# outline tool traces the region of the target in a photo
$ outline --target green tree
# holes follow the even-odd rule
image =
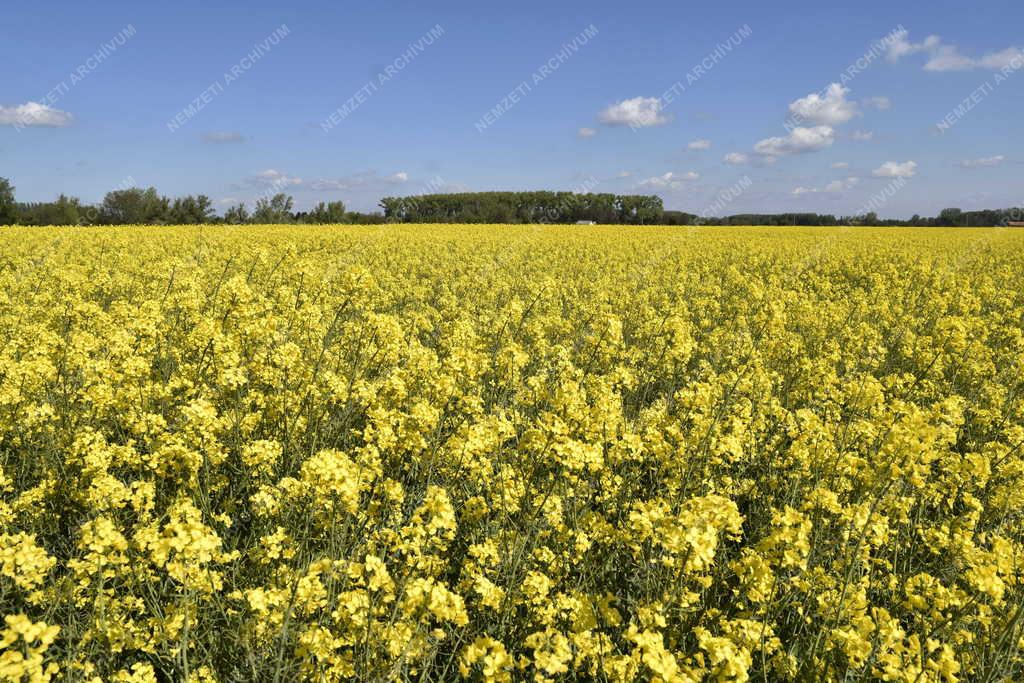
[[[166,222],[169,214],[169,200],[159,195],[155,188],[151,187],[145,190],[134,188],[109,192],[105,197],[99,209],[99,222],[112,225],[125,224],[157,224]]]
[[[336,224],[346,222],[346,208],[343,202],[338,201],[328,203],[320,202],[309,212],[305,218],[306,222],[314,224]]]
[[[0,178],[0,225],[11,225],[17,222],[18,213],[15,201],[14,188],[7,178]]]
[[[230,207],[224,214],[224,220],[226,223],[236,225],[248,223],[250,220],[250,215],[243,202],[238,204],[238,205]]]
[[[176,224],[204,224],[212,222],[217,218],[212,206],[212,202],[207,195],[190,196],[175,199],[169,211],[169,221]]]
[[[78,225],[82,220],[80,200],[61,194],[56,201],[27,204],[19,206],[19,223],[27,225]]]
[[[53,205],[53,219],[51,224],[56,225],[75,225],[79,224],[81,220],[80,211],[80,201],[78,198],[70,197],[61,194]]]
[[[962,225],[963,221],[963,213],[961,209],[957,208],[946,208],[941,211],[939,217],[939,226],[954,227]]]
[[[386,197],[379,201],[388,222],[537,223],[570,223],[580,220],[593,220],[603,223],[658,223],[664,214],[663,200],[655,196],[621,196],[610,194],[582,194],[567,192],[538,191],[534,192],[488,192],[424,195],[413,197]]]
[[[279,224],[292,222],[292,216],[293,198],[283,193],[279,193],[268,199],[263,197],[257,201],[252,217],[252,222],[260,224]]]

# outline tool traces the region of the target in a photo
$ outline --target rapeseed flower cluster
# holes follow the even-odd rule
[[[457,226],[247,227],[4,230],[0,247],[0,681],[130,682],[413,680],[678,682],[772,680],[1011,681],[1024,673],[1024,235],[992,230],[878,230]]]

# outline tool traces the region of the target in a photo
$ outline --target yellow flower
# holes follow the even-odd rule
[[[51,662],[47,663],[46,650],[53,644],[61,630],[59,626],[33,621],[23,614],[16,614],[4,616],[5,628],[0,633],[0,680],[9,681],[50,681],[59,671],[58,664]]]
[[[45,549],[38,546],[34,537],[24,533],[8,534],[0,534],[0,575],[12,581],[19,588],[25,591],[30,591],[42,585],[47,575],[56,564],[56,559],[48,555]]]
[[[486,636],[480,636],[464,649],[460,663],[460,672],[463,677],[469,677],[472,668],[479,663],[482,676],[485,683],[510,683],[513,679],[511,673],[514,667],[514,662],[502,643]]]
[[[243,449],[241,455],[242,462],[254,472],[261,475],[269,475],[277,465],[282,455],[282,447],[278,442],[266,440],[257,440],[246,445]]]
[[[552,629],[531,634],[525,639],[524,644],[533,651],[533,663],[537,669],[549,675],[555,675],[570,671],[568,666],[572,659],[572,653],[569,640],[561,633]]]
[[[391,226],[166,226],[0,230],[0,617],[0,680],[153,681],[176,677],[199,683],[276,673],[287,680],[556,680],[662,681],[827,680],[956,681],[1024,672],[1018,605],[1024,603],[1024,418],[1018,389],[1024,370],[1024,233],[1002,230],[703,227]]]

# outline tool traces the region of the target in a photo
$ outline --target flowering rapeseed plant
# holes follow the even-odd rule
[[[1008,231],[964,230],[677,229],[468,226],[262,227],[5,230],[0,239],[0,681],[472,680],[485,681],[1020,680],[1024,672],[1024,237]]]

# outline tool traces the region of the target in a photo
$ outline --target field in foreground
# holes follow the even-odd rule
[[[1020,680],[1024,663],[1024,233],[1007,230],[713,229],[382,226],[358,228],[272,228],[0,230],[0,643],[0,679],[137,681],[452,680]]]

